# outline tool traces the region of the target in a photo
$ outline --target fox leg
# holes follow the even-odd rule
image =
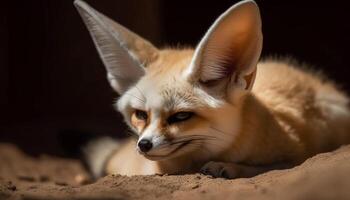
[[[252,177],[259,174],[275,169],[281,169],[291,167],[290,165],[284,165],[286,164],[280,165],[281,164],[276,165],[262,166],[251,166],[233,163],[223,162],[217,162],[211,161],[207,163],[201,168],[201,173],[215,177],[220,177],[229,179],[240,178],[245,178]]]

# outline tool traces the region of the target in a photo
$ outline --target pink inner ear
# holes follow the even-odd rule
[[[260,17],[256,9],[251,7],[253,5],[247,5],[240,8],[229,13],[215,24],[213,30],[209,34],[207,39],[202,47],[203,48],[201,60],[199,64],[200,76],[200,80],[203,82],[213,81],[222,79],[232,75],[236,72],[247,71],[251,72],[255,69],[245,69],[251,67],[251,63],[257,61],[256,55],[260,55],[261,47],[260,42],[261,44],[261,32]]]
[[[257,69],[255,69],[254,72],[244,77],[245,80],[247,84],[245,89],[248,90],[252,89],[253,85],[253,84],[255,80]]]

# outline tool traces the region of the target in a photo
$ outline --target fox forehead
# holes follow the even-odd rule
[[[140,79],[136,85],[132,87],[124,94],[123,94],[118,102],[118,109],[122,112],[128,107],[144,110],[151,110],[157,112],[172,112],[191,109],[209,105],[212,104],[217,104],[216,100],[211,97],[203,91],[189,83],[183,75],[183,71],[189,66],[194,51],[189,49],[187,50],[163,50],[155,61],[146,67],[146,74]]]
[[[159,51],[157,59],[156,59],[146,67],[146,77],[151,79],[156,80],[163,82],[176,80],[180,78],[184,70],[188,67],[190,63],[194,53],[194,49],[167,49]]]

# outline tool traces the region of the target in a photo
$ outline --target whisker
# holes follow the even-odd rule
[[[210,126],[211,129],[219,133],[226,134],[226,135],[230,135],[230,133],[227,133],[218,129],[214,127]]]
[[[189,150],[188,149],[188,148],[201,147],[202,145],[200,143],[192,142],[187,144],[185,149]],[[179,150],[183,150],[181,149],[183,148],[179,149]]]
[[[198,138],[194,137],[192,138],[185,138],[177,139],[168,143],[169,145],[173,145],[186,142],[199,141],[209,140],[213,138]]]
[[[217,139],[217,138],[213,136],[199,135],[189,135],[187,136],[183,136],[176,139],[172,141],[159,146],[157,147],[162,148],[168,147],[170,146],[179,144],[186,143],[186,142],[192,144],[194,142],[203,141],[208,140]]]
[[[135,87],[138,91],[143,97],[145,100],[146,98],[145,96],[140,89],[136,86]]]
[[[170,142],[169,145],[173,145],[187,142],[191,142],[195,141],[206,140],[202,138],[198,138],[196,139],[191,139],[181,140],[177,140],[173,142]]]
[[[184,140],[173,142],[166,143],[159,146],[157,147],[159,148],[163,148],[178,144],[188,143],[192,142],[196,140],[201,140],[199,139],[187,139],[189,140]]]
[[[215,136],[203,135],[197,135],[191,134],[193,135],[189,135],[183,136],[176,138],[176,140],[179,139],[194,138],[217,138]]]

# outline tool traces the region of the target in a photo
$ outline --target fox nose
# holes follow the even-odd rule
[[[143,139],[138,142],[138,146],[141,151],[145,153],[149,151],[153,146],[152,142],[151,141],[146,139]]]

